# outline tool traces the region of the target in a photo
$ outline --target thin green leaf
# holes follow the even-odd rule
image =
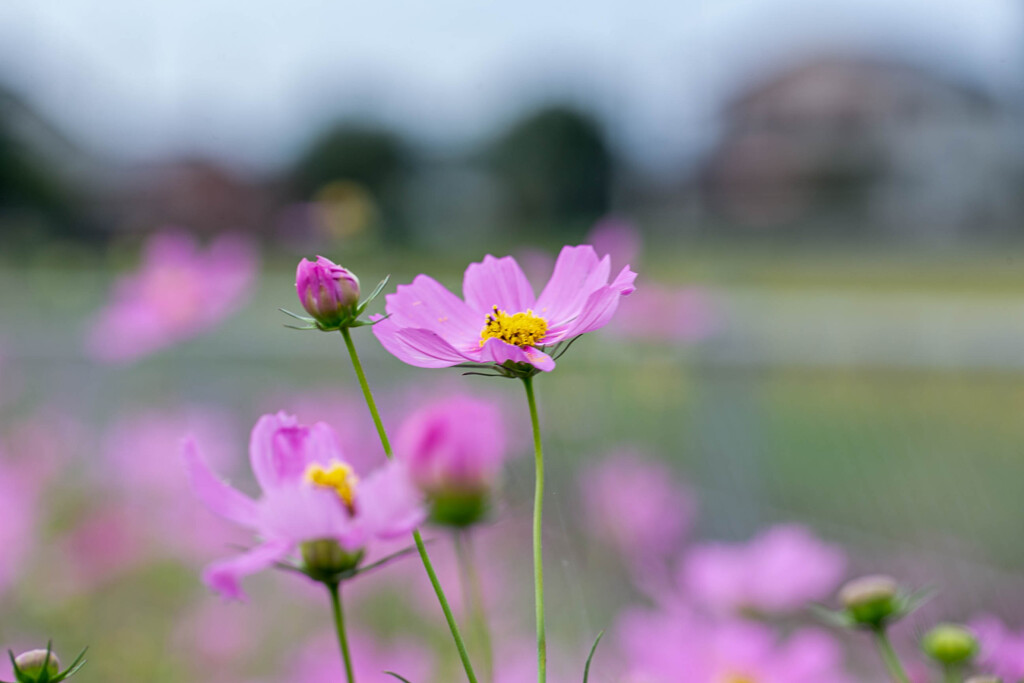
[[[318,326],[314,325],[299,326],[288,324],[287,323],[282,325],[288,329],[299,330],[314,330],[318,329]]]
[[[605,632],[602,630],[598,635],[591,649],[586,661],[583,680],[583,683],[588,683],[589,676],[592,660],[603,637]]]
[[[84,658],[88,650],[86,646],[78,655],[72,663],[61,675],[60,681],[72,676],[85,666],[88,661]]]
[[[371,293],[370,295],[365,298],[358,308],[359,312],[362,313],[371,302],[378,297],[381,292],[390,280],[390,274],[383,279],[382,279]]]
[[[571,347],[575,342],[583,336],[582,334],[578,335],[570,340],[563,349],[557,351],[557,355],[553,356],[553,360],[557,360],[561,358]]]
[[[385,671],[384,673],[391,676],[404,683],[412,683],[405,678],[396,673],[389,671]]]

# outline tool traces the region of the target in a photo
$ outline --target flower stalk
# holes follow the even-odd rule
[[[433,566],[419,530],[415,529],[413,533],[414,542],[442,610],[456,646],[459,656],[469,683],[479,683],[469,657],[465,643],[446,596]],[[375,425],[383,449],[388,460],[393,457],[393,451],[359,358],[348,327],[341,327],[341,333],[343,337],[365,400]]]
[[[347,638],[341,594],[339,582],[334,581],[326,583],[331,599],[334,623],[345,668],[347,683],[355,683],[355,679],[350,651]]]
[[[475,629],[484,663],[483,672],[483,680],[488,683],[493,680],[494,672],[493,647],[482,584],[477,567],[471,539],[471,530],[459,530],[454,533],[454,545],[460,572],[464,604],[467,616],[475,622]]]
[[[901,662],[892,645],[884,625],[881,625],[873,630],[877,647],[881,657],[894,683],[910,683],[910,680],[903,667]]]
[[[542,548],[542,527],[544,480],[544,463],[539,420],[533,384],[531,376],[525,376],[523,381],[531,418],[535,455],[535,486],[533,536],[535,603],[538,663],[538,683],[546,683],[547,655],[544,588]]]

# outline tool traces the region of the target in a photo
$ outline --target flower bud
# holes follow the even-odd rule
[[[303,568],[308,575],[316,580],[330,580],[339,574],[355,569],[363,559],[365,551],[361,549],[356,551],[346,551],[335,539],[321,539],[302,543],[300,548],[303,560]]]
[[[34,649],[18,655],[14,660],[18,670],[26,680],[38,680],[45,671],[47,680],[51,680],[59,674],[61,666],[58,658],[53,652],[45,649]]]
[[[839,598],[853,622],[862,626],[877,628],[899,612],[899,591],[896,581],[891,577],[879,575],[871,575],[852,580],[843,586],[839,592]]]
[[[304,308],[319,324],[322,329],[336,329],[349,321],[358,305],[360,297],[360,287],[358,278],[346,269],[319,255],[315,263],[303,258],[298,266],[296,276],[296,290],[300,301]]]
[[[506,454],[504,426],[499,408],[490,402],[464,396],[456,396],[437,401],[417,411],[405,421],[398,435],[396,452],[408,468],[412,480],[430,502],[432,521],[442,525],[465,527],[482,520],[489,508]]]
[[[952,624],[940,624],[926,633],[922,640],[922,648],[927,655],[940,664],[947,666],[954,666],[966,663],[977,653],[979,646],[976,636],[969,630],[963,626]]]

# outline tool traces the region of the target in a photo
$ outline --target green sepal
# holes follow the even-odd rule
[[[366,309],[368,305],[378,297],[388,283],[390,278],[390,274],[382,279],[373,290],[356,308],[356,317],[360,316]]]
[[[586,661],[583,679],[583,683],[588,683],[589,676],[592,660],[601,641],[605,633],[603,630],[597,636]]]
[[[838,628],[853,628],[857,626],[856,622],[852,618],[845,610],[835,610],[821,604],[813,603],[808,606],[808,611],[817,619],[827,625]]]

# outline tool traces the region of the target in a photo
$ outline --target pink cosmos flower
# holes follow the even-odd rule
[[[414,366],[431,368],[448,367],[464,363],[485,363],[527,365],[542,371],[551,371],[556,363],[543,349],[604,326],[612,317],[622,296],[633,293],[636,274],[626,265],[610,284],[610,257],[599,258],[592,246],[564,246],[557,260],[551,278],[538,297],[514,258],[486,256],[481,263],[473,263],[466,270],[463,283],[464,301],[458,298],[433,279],[419,274],[410,285],[399,286],[396,293],[387,296],[387,317],[375,316],[374,332],[384,347],[401,360]]]
[[[218,239],[204,252],[189,235],[179,232],[165,232],[156,235],[147,243],[140,270],[124,276],[117,282],[110,303],[97,313],[87,337],[87,350],[95,359],[107,362],[130,362],[197,335],[215,326],[241,306],[250,290],[256,273],[256,257],[251,244],[235,236],[224,236]]]
[[[843,669],[841,648],[825,633],[815,629],[799,629],[783,639],[765,625],[751,622],[716,622],[700,618],[685,610],[672,612],[631,611],[621,618],[618,628],[620,644],[629,673],[624,680],[629,683],[720,683],[726,681],[768,683],[846,683],[851,680]]]
[[[786,613],[802,609],[810,601],[824,599],[831,595],[843,576],[846,564],[845,554],[839,547],[823,543],[807,529],[799,525],[779,525],[766,530],[746,544],[708,544],[691,548],[684,560],[681,571],[682,583],[690,600],[716,612],[729,613],[748,611],[770,614]]]
[[[396,441],[396,452],[406,463],[413,479],[419,487],[432,496],[448,492],[467,494],[487,493],[493,489],[506,455],[504,426],[498,407],[490,402],[466,396],[454,396],[430,404],[409,416],[402,425]]]
[[[980,643],[980,653],[977,659],[977,667],[980,672],[998,677],[1006,681],[1017,681],[1024,678],[1024,630],[1014,631],[1009,628],[999,619],[993,616],[981,616],[971,621],[969,627],[977,636]]]
[[[583,497],[585,524],[594,536],[608,543],[630,561],[644,562],[664,557],[677,551],[692,523],[696,506],[690,490],[675,482],[669,467],[663,463],[649,460],[632,451],[621,451],[583,473],[580,484]]]
[[[204,582],[227,598],[244,599],[240,584],[242,578],[283,561],[306,542],[335,541],[346,551],[358,554],[371,540],[392,538],[412,530],[425,518],[418,493],[401,464],[390,463],[361,481],[346,462],[332,429],[323,422],[309,427],[300,425],[294,417],[280,413],[261,417],[253,430],[250,443],[250,464],[263,495],[255,501],[217,478],[202,460],[194,440],[186,440],[183,452],[186,468],[197,496],[214,512],[254,532],[262,540],[258,546],[239,556],[211,564],[204,573]]]

